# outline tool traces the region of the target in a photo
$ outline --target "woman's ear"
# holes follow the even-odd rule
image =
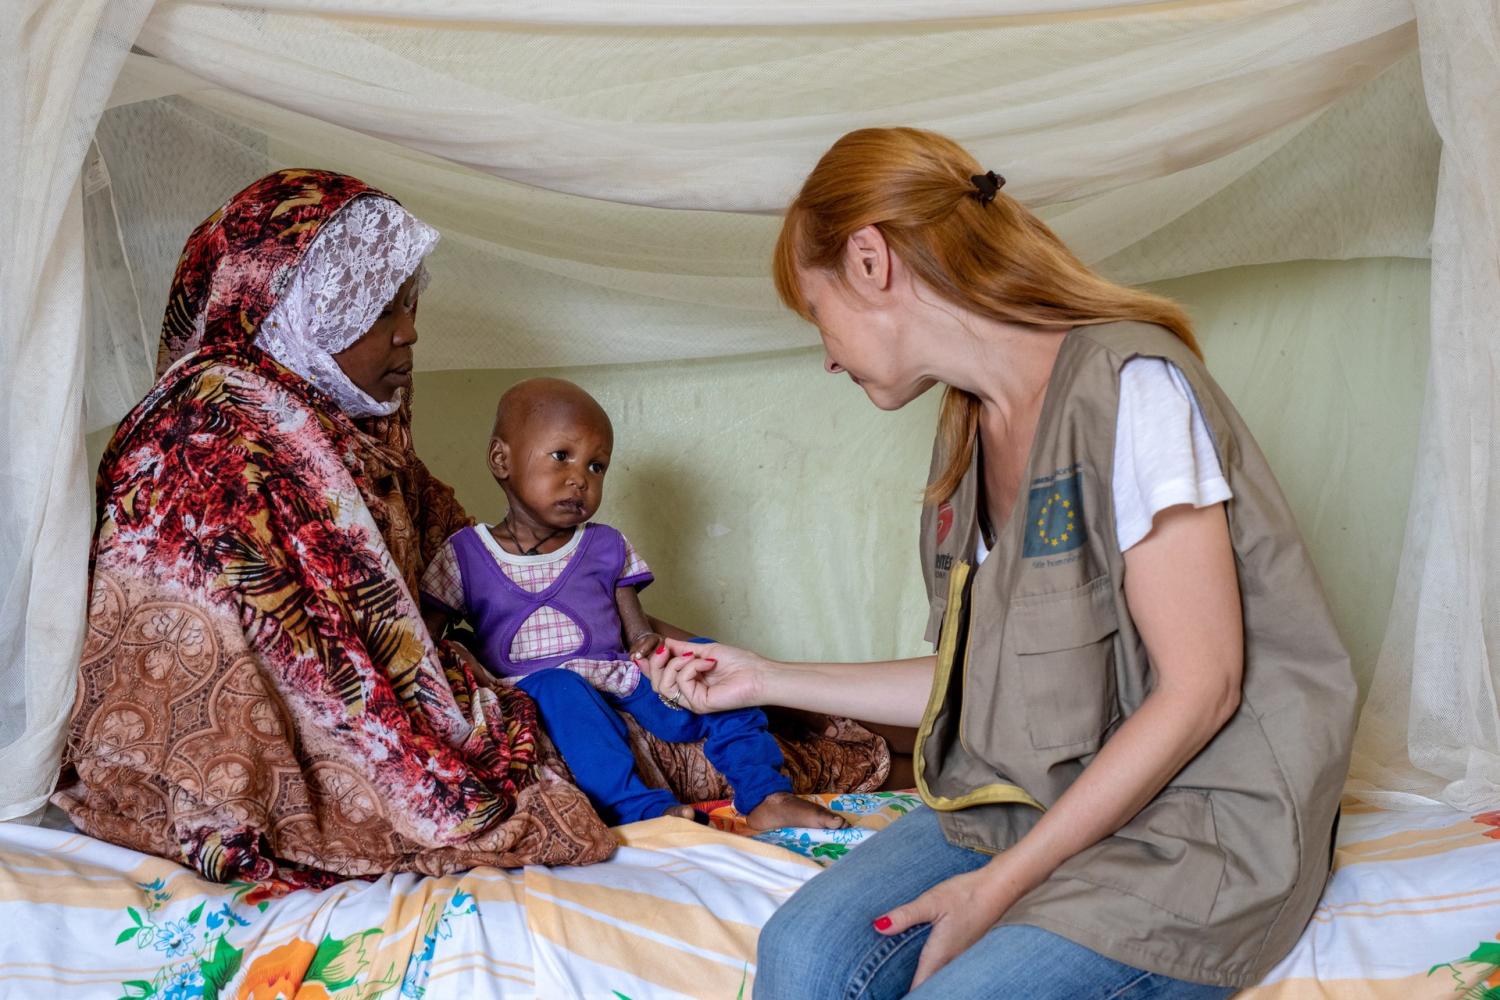
[[[845,273],[851,286],[866,293],[885,291],[890,287],[892,270],[891,252],[883,234],[876,225],[867,225],[855,231],[847,241],[845,259]]]
[[[510,470],[509,446],[500,437],[492,437],[489,443],[488,456],[489,467],[495,479],[502,482],[509,478]]]

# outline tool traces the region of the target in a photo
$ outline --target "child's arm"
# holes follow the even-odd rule
[[[647,617],[642,608],[636,586],[626,585],[615,589],[616,603],[622,626],[622,636],[626,648],[633,658],[651,655],[663,644],[663,637],[654,627],[654,623]]]
[[[653,631],[662,636],[688,641],[696,638],[697,634],[683,629],[648,614],[646,619]]]

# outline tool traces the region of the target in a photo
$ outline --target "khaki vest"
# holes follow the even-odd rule
[[[1001,922],[1048,928],[1118,961],[1177,978],[1235,987],[1253,984],[1291,949],[1314,911],[1328,873],[1338,806],[1353,730],[1356,684],[1308,554],[1275,479],[1241,419],[1195,355],[1166,329],[1135,322],[1076,328],[1063,341],[1044,400],[1022,490],[986,561],[972,567],[977,524],[978,456],[950,501],[925,509],[919,546],[931,604],[928,638],[938,643],[937,672],[914,752],[918,788],[952,843],[992,853],[1012,845],[1073,782],[1109,735],[1140,706],[1152,686],[1153,670],[1124,600],[1124,562],[1114,528],[1112,473],[1120,368],[1134,356],[1162,357],[1181,369],[1194,390],[1233,496],[1226,509],[1239,574],[1245,635],[1242,701],[1236,715],[1154,800],[1115,834],[1076,855],[1007,912]]]

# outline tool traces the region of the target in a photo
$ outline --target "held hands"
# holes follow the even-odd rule
[[[717,712],[760,704],[763,674],[770,666],[769,662],[751,652],[720,643],[701,644],[666,638],[646,655],[638,656],[632,649],[632,656],[658,695],[666,701],[699,713]]]
[[[644,668],[643,660],[651,655],[659,647],[663,647],[664,637],[655,631],[647,631],[640,634],[632,641],[628,651],[631,659]]]

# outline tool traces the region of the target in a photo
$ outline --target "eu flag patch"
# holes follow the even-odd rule
[[[1079,548],[1086,540],[1078,472],[1044,486],[1033,487],[1029,492],[1023,549],[1023,557],[1032,558],[1063,553]]]

